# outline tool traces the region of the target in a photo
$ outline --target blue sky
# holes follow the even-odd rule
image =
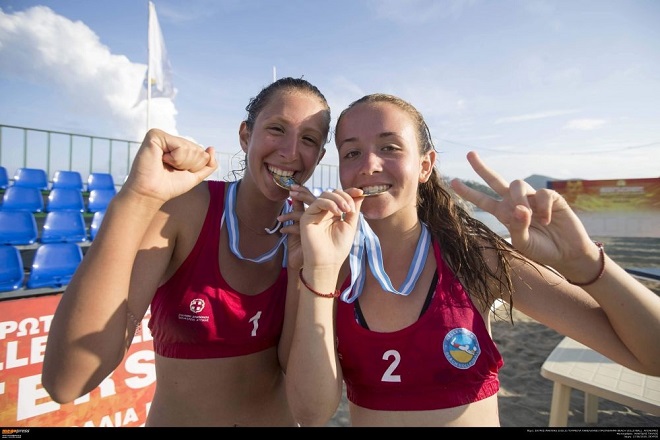
[[[238,128],[249,99],[276,76],[304,77],[319,87],[331,104],[334,119],[347,104],[369,92],[393,93],[411,102],[425,115],[439,153],[439,168],[444,175],[479,181],[464,157],[473,148],[508,180],[538,174],[558,178],[610,179],[660,176],[660,0],[545,0],[154,0],[174,76],[175,99],[152,100],[152,121],[159,127],[229,153],[239,152]],[[56,1],[0,0],[0,124],[138,140],[145,134],[146,104],[134,106],[147,67],[147,0],[60,0]],[[335,145],[330,142],[324,163],[337,164]]]

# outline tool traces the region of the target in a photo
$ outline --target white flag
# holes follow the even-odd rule
[[[148,36],[149,58],[149,64],[138,99],[138,103],[148,98],[147,84],[150,82],[151,86],[151,98],[165,97],[166,98],[174,98],[176,91],[173,86],[172,77],[172,69],[167,54],[162,33],[159,24],[154,3],[149,0],[149,21]]]

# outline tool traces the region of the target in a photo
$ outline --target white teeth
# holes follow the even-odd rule
[[[362,188],[364,197],[365,196],[370,196],[379,194],[384,192],[388,190],[389,186],[387,185],[374,185],[376,186],[372,186],[364,187]]]
[[[294,171],[287,171],[276,168],[269,166],[268,169],[273,175],[278,176],[287,177],[291,177],[294,175]]]

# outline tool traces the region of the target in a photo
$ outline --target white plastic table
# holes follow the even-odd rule
[[[641,278],[654,281],[660,281],[660,268],[655,267],[651,268],[638,268],[627,268],[626,271],[632,275]]]
[[[567,426],[570,397],[573,388],[585,392],[585,406],[584,415],[586,423],[598,423],[598,397],[619,403],[626,406],[660,416],[660,377],[641,374],[615,363],[597,352],[566,336],[550,354],[542,366],[541,374],[544,378],[554,381],[549,423],[549,427],[558,427]]]

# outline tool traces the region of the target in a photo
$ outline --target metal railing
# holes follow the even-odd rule
[[[44,169],[51,180],[55,171],[79,171],[84,182],[92,172],[103,172],[112,174],[116,185],[121,187],[130,169],[141,142],[97,136],[7,125],[0,124],[0,165],[5,167],[10,180],[18,168],[26,167]],[[217,180],[233,180],[241,175],[234,176],[233,172],[240,170],[240,162],[245,158],[242,152],[234,153],[215,152],[219,167],[209,178]],[[306,186],[312,188],[339,188],[338,170],[336,165],[320,164]]]

